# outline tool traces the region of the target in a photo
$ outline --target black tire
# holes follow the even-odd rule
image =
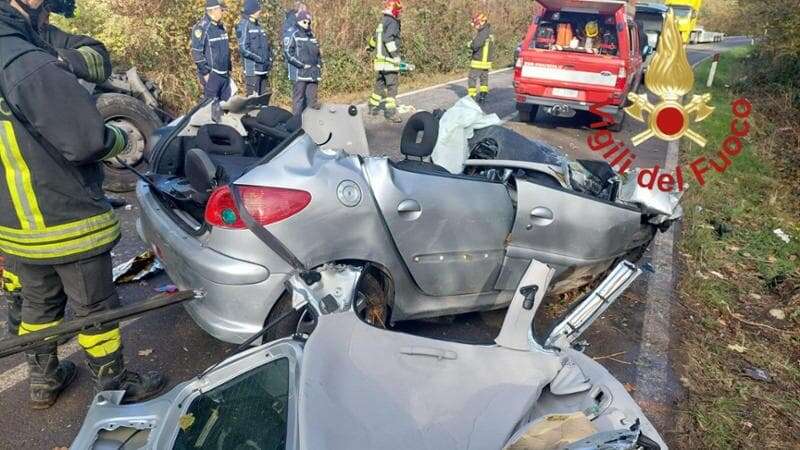
[[[262,339],[263,344],[269,342],[279,339],[294,335],[298,329],[298,326],[305,311],[294,311],[292,303],[292,296],[290,292],[285,292],[275,304],[269,314],[265,322],[265,327],[275,323],[270,330],[265,333]],[[287,313],[290,315],[276,323],[276,321]]]
[[[316,326],[316,320],[307,308],[299,311],[293,311],[291,292],[285,292],[279,299],[273,307],[265,321],[265,326],[275,323],[263,336],[262,341],[264,343],[291,336],[297,333],[305,333],[310,334]],[[362,276],[357,287],[356,300],[356,309],[361,319],[372,325],[385,328],[389,325],[390,311],[383,281],[371,271],[367,271]],[[373,319],[377,310],[381,320],[370,320],[369,314],[371,311]],[[371,305],[372,309],[358,306],[366,304]],[[288,314],[289,315],[278,322],[278,319]]]
[[[623,110],[623,112],[619,116],[619,118],[615,118],[615,119],[614,123],[608,126],[608,130],[614,132],[621,132],[623,128],[625,120],[626,115]]]
[[[96,106],[106,123],[112,123],[119,126],[129,133],[130,138],[129,149],[120,156],[129,164],[141,172],[146,170],[146,162],[144,158],[144,152],[148,145],[154,131],[163,124],[156,114],[141,101],[135,98],[123,94],[113,93],[106,93],[97,96]],[[129,192],[135,189],[137,176],[116,162],[107,162],[104,164],[105,176],[104,189],[111,192]]]
[[[519,121],[523,123],[534,123],[539,107],[538,105],[533,105],[517,103],[517,109],[519,116]]]

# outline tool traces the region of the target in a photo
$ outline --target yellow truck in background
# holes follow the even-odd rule
[[[672,9],[677,23],[678,28],[681,33],[684,43],[690,43],[693,34],[697,26],[697,22],[700,8],[703,0],[666,0],[664,4]]]

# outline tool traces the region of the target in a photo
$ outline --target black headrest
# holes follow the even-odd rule
[[[292,113],[281,108],[273,106],[269,106],[260,110],[256,117],[257,121],[262,124],[269,127],[276,127],[277,125],[285,123],[293,117]]]
[[[190,185],[194,189],[200,193],[205,193],[214,188],[216,184],[218,171],[217,167],[210,158],[208,154],[200,149],[194,148],[187,151],[185,158],[184,171],[186,177]]]
[[[415,114],[409,119],[403,131],[401,139],[401,153],[407,156],[423,157],[427,157],[431,155],[435,146],[438,137],[439,127],[439,121],[429,112],[423,111]],[[419,138],[420,131],[423,135]]]
[[[198,131],[195,141],[195,146],[211,154],[234,155],[244,155],[246,148],[244,139],[236,129],[227,125],[215,124],[202,125]]]
[[[301,116],[292,116],[286,123],[285,127],[286,129],[289,133],[293,133],[302,127],[302,120]]]

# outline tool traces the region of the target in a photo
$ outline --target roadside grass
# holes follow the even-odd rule
[[[693,184],[684,198],[685,215],[679,249],[682,263],[679,287],[680,304],[686,309],[674,326],[679,342],[673,350],[688,398],[679,407],[674,442],[679,447],[688,449],[705,448],[721,449],[742,448],[776,449],[800,448],[800,271],[800,199],[794,194],[798,181],[793,177],[786,177],[782,166],[791,160],[773,138],[777,121],[763,113],[775,107],[764,98],[747,96],[755,92],[744,82],[752,49],[748,47],[723,54],[713,89],[705,88],[710,62],[703,63],[696,72],[695,92],[711,92],[716,110],[713,115],[693,128],[708,139],[708,146],[683,145],[681,164],[685,167],[700,156],[716,157],[730,131],[732,101],[742,96],[754,103],[750,121],[753,131],[743,142],[744,149],[724,174],[708,171],[705,187]],[[760,381],[747,377],[745,372],[754,369],[763,370],[771,380]],[[791,237],[787,244],[774,233],[779,228]]]

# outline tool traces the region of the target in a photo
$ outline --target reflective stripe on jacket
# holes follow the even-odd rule
[[[372,65],[375,72],[400,72],[401,57],[400,54],[401,43],[400,34],[401,28],[399,20],[389,14],[384,14],[383,19],[376,29],[374,36],[370,41],[370,46],[376,49],[376,55]]]
[[[271,70],[273,57],[272,50],[267,33],[263,28],[258,21],[249,17],[242,17],[236,29],[236,33],[239,44],[239,49],[243,63],[245,76],[265,75]]]
[[[286,60],[288,64],[288,75],[290,80],[295,81],[319,82],[321,80],[322,60],[319,45],[312,31],[297,27],[293,30],[292,34],[284,39],[284,52]]]
[[[199,74],[204,76],[213,71],[221,75],[227,75],[231,67],[230,51],[229,46],[229,39],[224,27],[221,23],[215,23],[206,15],[192,28],[191,45],[192,55]]]
[[[65,64],[59,60],[56,51],[35,34],[22,16],[7,3],[0,2],[0,84],[0,212],[0,251],[31,264],[62,264],[101,254],[111,249],[120,237],[119,223],[102,191],[103,169],[100,160],[114,156],[124,149],[125,135],[113,127],[105,126],[92,98]]]
[[[494,57],[494,37],[491,33],[491,27],[488,23],[479,29],[471,44],[472,54],[470,67],[476,69],[491,70]]]

